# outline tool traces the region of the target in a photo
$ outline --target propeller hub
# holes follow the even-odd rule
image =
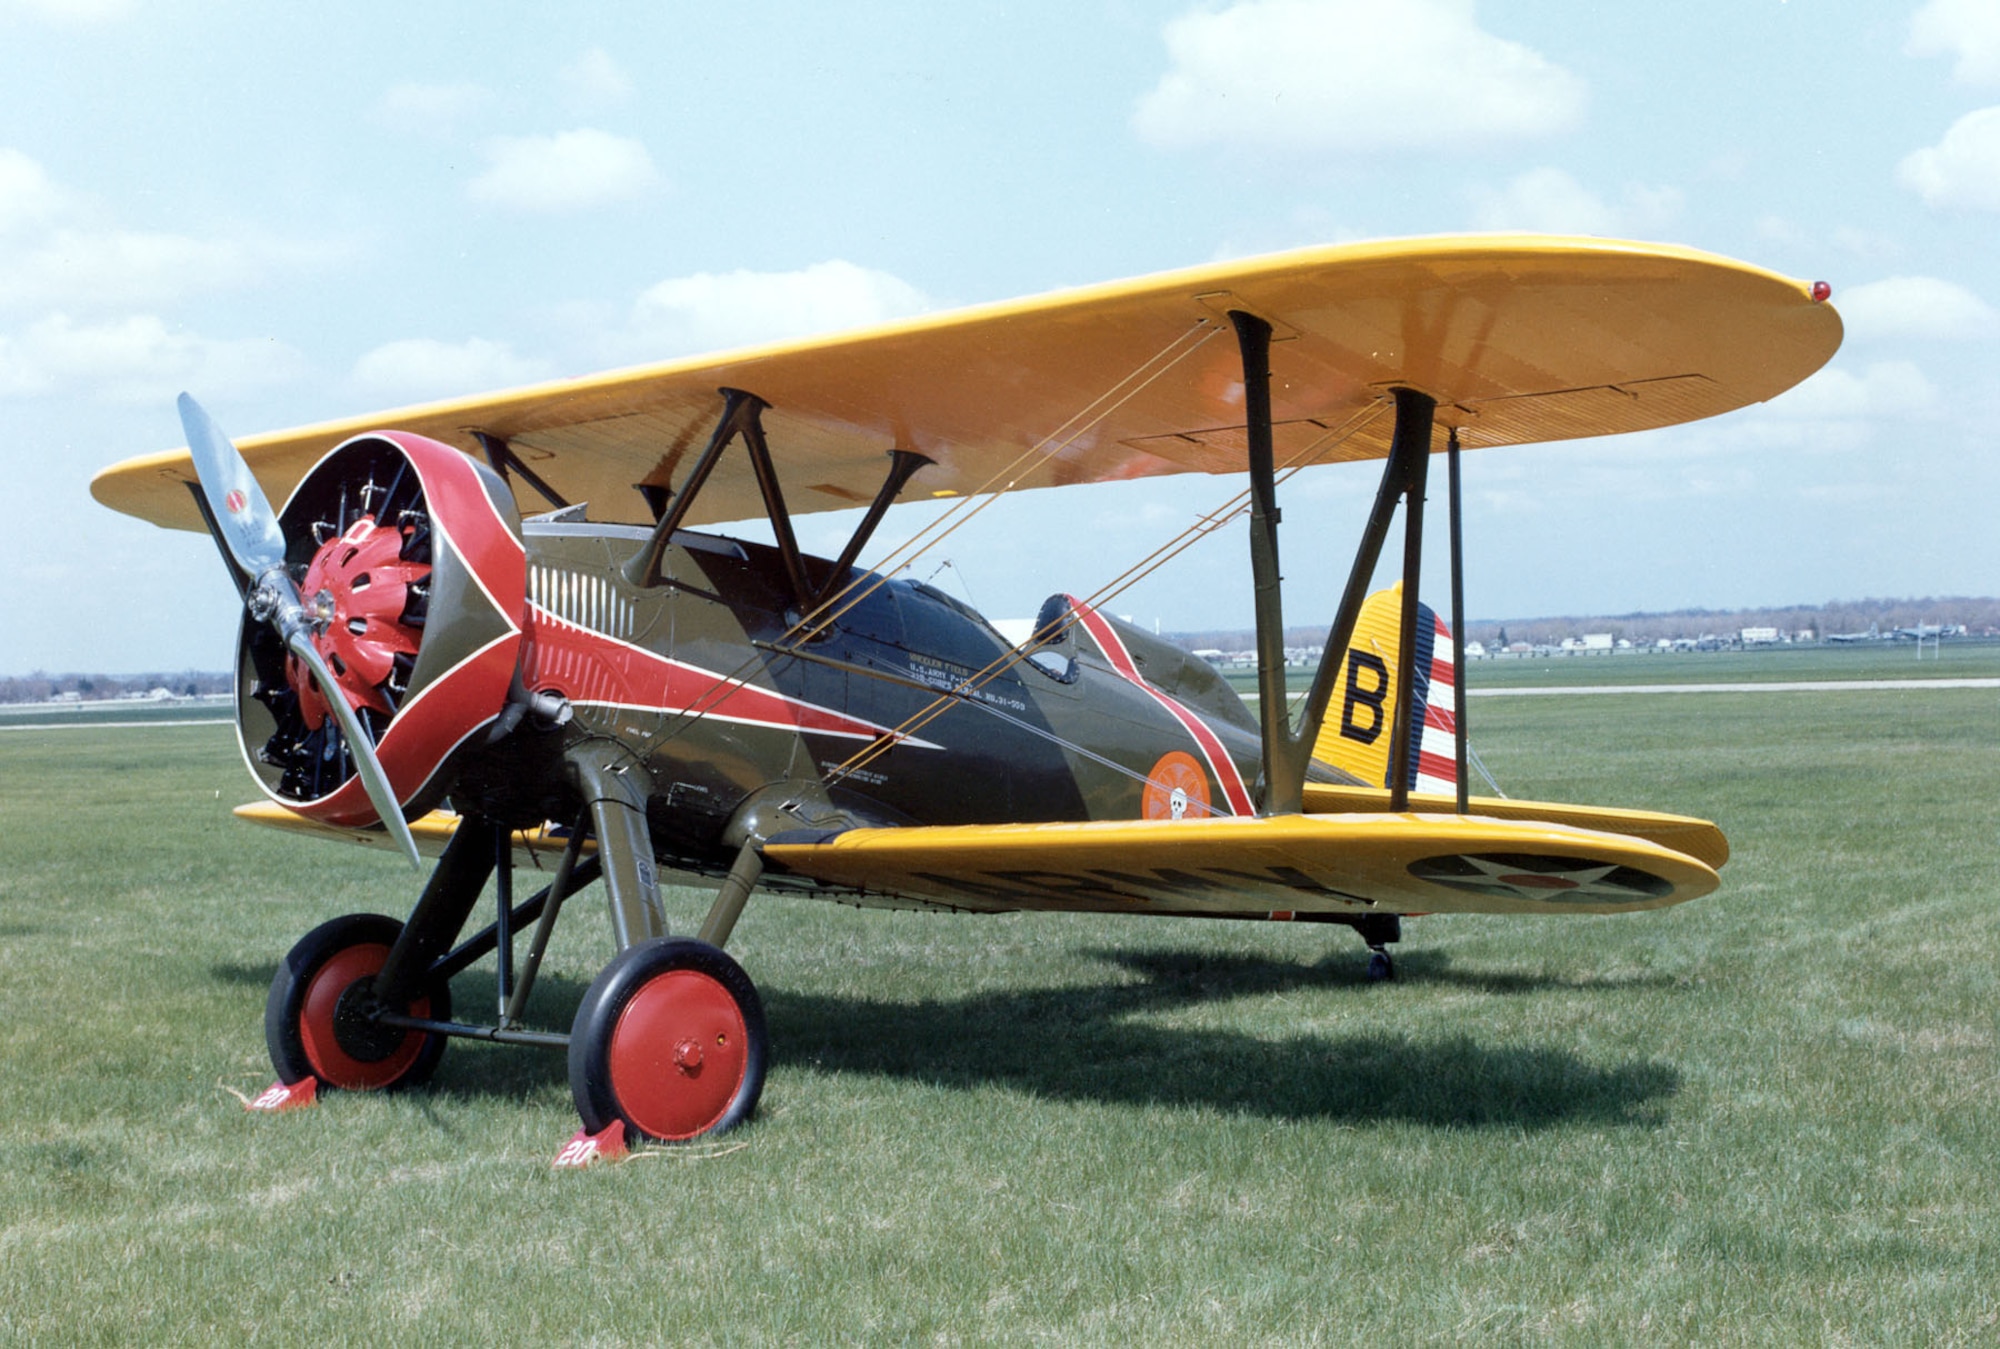
[[[308,566],[301,589],[311,597],[303,602],[302,615],[317,648],[349,706],[391,716],[400,693],[396,683],[398,657],[402,657],[405,671],[419,649],[421,631],[406,621],[413,591],[430,576],[430,562],[404,556],[411,530],[380,527],[372,514],[362,514],[341,533],[321,545]],[[308,728],[317,729],[329,714],[328,695],[301,660],[294,657],[287,662],[287,680],[299,696],[301,714]]]

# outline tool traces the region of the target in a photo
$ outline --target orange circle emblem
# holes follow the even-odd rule
[[[1187,752],[1175,751],[1162,756],[1150,770],[1143,794],[1142,812],[1145,819],[1203,818],[1212,814],[1207,775],[1197,760]]]

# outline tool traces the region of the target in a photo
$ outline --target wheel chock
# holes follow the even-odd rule
[[[623,1120],[616,1120],[594,1135],[581,1127],[557,1155],[552,1164],[552,1169],[579,1169],[599,1160],[617,1160],[628,1153]]]
[[[277,1082],[255,1098],[246,1102],[245,1107],[249,1111],[276,1112],[304,1108],[316,1104],[317,1078],[308,1076],[296,1083]]]

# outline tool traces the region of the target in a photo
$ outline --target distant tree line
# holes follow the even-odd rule
[[[1606,633],[1642,646],[1664,639],[1698,639],[1706,634],[1733,635],[1745,628],[1773,627],[1790,636],[1806,629],[1823,639],[1827,634],[1867,632],[1872,624],[1883,631],[1922,624],[1964,625],[1971,634],[2000,635],[2000,597],[1952,597],[1832,601],[1825,604],[1737,609],[1685,609],[1666,612],[1469,620],[1465,638],[1492,646],[1506,641],[1548,646],[1583,633]],[[1172,640],[1186,649],[1250,650],[1254,645],[1254,632],[1246,629],[1169,634]],[[1323,645],[1328,629],[1323,626],[1287,628],[1286,645]]]
[[[179,672],[151,672],[121,675],[35,672],[24,676],[0,676],[0,704],[50,701],[72,692],[85,701],[114,700],[131,695],[145,695],[162,688],[175,697],[189,697],[230,692],[234,681],[229,673],[184,670]]]

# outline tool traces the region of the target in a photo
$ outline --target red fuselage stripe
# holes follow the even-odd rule
[[[673,660],[569,622],[538,607],[531,607],[530,652],[527,661],[527,683],[538,688],[554,687],[575,703],[632,707],[663,714],[692,713],[725,721],[871,741],[891,732],[887,728],[751,684],[735,682],[715,672]],[[928,742],[898,737],[904,743],[927,747]]]
[[[1232,813],[1241,816],[1254,815],[1255,809],[1240,773],[1218,737],[1196,714],[1146,681],[1116,631],[1093,609],[1071,596],[1070,602],[1118,674],[1143,690],[1178,720],[1195,740],[1229,803]]]

